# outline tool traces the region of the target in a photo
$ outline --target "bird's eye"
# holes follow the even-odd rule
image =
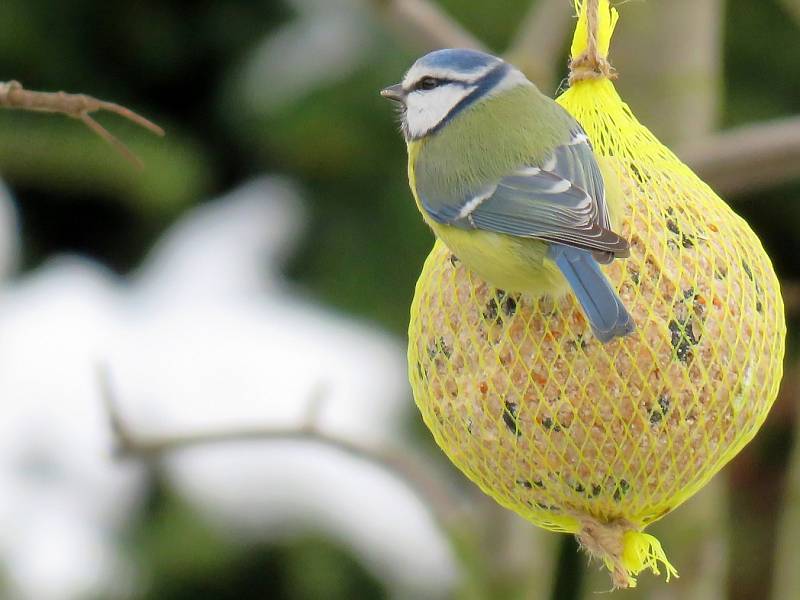
[[[440,81],[433,77],[427,76],[419,80],[415,85],[415,89],[420,90],[430,90],[436,88],[440,83]]]

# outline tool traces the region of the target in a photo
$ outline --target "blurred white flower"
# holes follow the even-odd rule
[[[142,472],[131,462],[114,463],[109,454],[112,442],[94,371],[99,360],[108,367],[121,415],[133,435],[142,437],[257,427],[300,427],[317,392],[325,397],[314,423],[322,430],[364,444],[403,444],[398,429],[410,406],[406,385],[404,352],[398,340],[310,303],[278,275],[303,221],[295,191],[284,181],[262,178],[246,184],[226,197],[199,207],[166,233],[139,271],[126,284],[88,260],[55,260],[10,287],[0,298],[0,396],[7,402],[0,423],[0,480],[9,491],[0,496],[0,555],[20,598],[65,599],[120,594],[130,589],[130,568],[111,540],[126,526],[143,490]],[[452,552],[423,504],[404,482],[373,464],[313,442],[253,441],[182,450],[164,458],[167,472],[179,492],[223,532],[240,539],[276,540],[315,528],[346,545],[397,596],[446,597],[457,579]]]
[[[121,464],[113,460],[111,435],[98,392],[95,368],[119,322],[120,307],[117,281],[98,265],[79,259],[57,259],[0,292],[0,396],[3,400],[0,428],[0,554],[14,597],[42,600],[86,597],[116,587],[124,573],[113,538],[127,521],[141,491],[142,471],[132,464]]]
[[[296,230],[296,209],[288,187],[269,178],[249,183],[227,197],[198,209],[166,235],[137,276],[133,321],[112,360],[124,419],[139,436],[260,427],[302,427],[317,393],[322,395],[314,426],[326,432],[365,444],[399,444],[401,419],[410,408],[403,349],[396,339],[310,303],[278,277],[283,245],[275,243],[279,231],[288,245],[287,230]],[[268,441],[231,444],[183,451],[167,459],[168,470],[177,486],[200,511],[222,527],[251,538],[274,540],[293,532],[318,528],[349,546],[374,573],[396,590],[410,589],[432,597],[446,593],[453,585],[456,570],[451,552],[425,506],[404,483],[374,465],[319,444]],[[260,269],[265,241],[256,234],[272,231],[267,269]]]
[[[2,281],[12,274],[16,267],[19,249],[18,228],[16,212],[11,195],[5,184],[0,181],[0,281]]]
[[[135,298],[159,308],[163,303],[204,304],[214,303],[227,297],[234,299],[256,298],[260,302],[269,301],[274,286],[284,286],[280,271],[303,231],[305,214],[296,192],[288,181],[277,177],[260,177],[247,182],[221,198],[199,206],[175,224],[156,244],[133,282]]]
[[[200,514],[206,515],[222,534],[244,540],[266,540],[278,542],[285,538],[310,532],[322,533],[351,550],[363,566],[384,583],[392,596],[398,598],[443,598],[452,596],[457,571],[450,548],[425,505],[404,482],[384,468],[360,458],[311,442],[274,441],[270,442],[242,442],[218,448],[206,448],[183,452],[170,459],[170,470],[174,483],[191,501]]]
[[[275,32],[268,35],[253,51],[238,78],[238,84],[245,105],[255,112],[273,110],[291,102],[318,87],[345,77],[359,68],[373,56],[369,50],[375,42],[375,35],[364,7],[352,0],[290,0],[297,14],[296,18]]]

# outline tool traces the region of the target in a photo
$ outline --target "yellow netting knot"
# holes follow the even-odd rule
[[[617,78],[617,73],[607,58],[611,37],[618,18],[618,12],[610,6],[608,0],[575,0],[576,8],[579,12],[578,22],[574,36],[571,52],[569,83],[573,85],[580,81],[601,78],[605,78],[613,80]]]
[[[570,86],[578,82],[591,79],[605,78],[615,80],[618,76],[617,72],[607,59],[600,57],[592,57],[587,52],[571,60],[569,67],[570,71],[569,80]]]
[[[590,517],[583,517],[581,521],[581,527],[576,535],[580,544],[592,557],[600,560],[611,573],[614,588],[636,588],[636,575],[648,568],[654,575],[660,575],[659,563],[663,564],[666,571],[666,582],[672,577],[678,577],[677,571],[669,561],[659,541],[653,536],[638,530],[633,524],[623,518],[609,522],[602,522]]]

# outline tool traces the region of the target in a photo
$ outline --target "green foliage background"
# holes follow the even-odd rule
[[[415,57],[414,49],[402,44],[374,18],[371,23],[377,43],[368,58],[342,79],[317,88],[278,110],[258,112],[246,109],[232,82],[256,44],[295,17],[292,7],[279,0],[126,1],[122,0],[4,0],[0,5],[0,71],[3,79],[18,79],[30,89],[80,91],[128,105],[164,126],[169,135],[161,141],[111,116],[99,118],[145,160],[147,169],[138,173],[78,123],[63,118],[0,112],[0,172],[18,197],[24,241],[24,269],[34,268],[48,254],[64,251],[85,252],[124,274],[137,264],[157,236],[187,208],[222,193],[249,176],[264,172],[284,174],[300,183],[310,209],[311,225],[287,274],[320,300],[403,335],[416,276],[433,239],[411,204],[405,177],[405,151],[390,109],[377,93],[382,86],[396,81]],[[175,600],[193,598],[381,598],[384,590],[339,547],[312,536],[280,547],[236,548],[218,538],[155,481],[151,501],[128,542],[152,580],[147,598]],[[800,112],[800,30],[773,1],[729,0],[725,22],[723,127]],[[784,279],[798,278],[800,183],[737,201],[736,206],[760,234]],[[530,4],[529,0],[482,1],[443,0],[440,4],[493,49],[502,51]],[[790,440],[787,428],[772,424],[758,442],[767,462],[784,460]]]

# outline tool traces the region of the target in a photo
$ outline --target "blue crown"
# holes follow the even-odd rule
[[[468,49],[444,49],[434,51],[422,57],[417,61],[417,65],[429,68],[444,68],[466,73],[482,70],[487,67],[501,63],[503,61],[498,58],[480,51]]]

